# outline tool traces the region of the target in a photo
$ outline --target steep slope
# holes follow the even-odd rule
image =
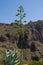
[[[26,30],[24,30],[25,32],[24,32],[24,37],[19,36],[18,31],[19,30],[19,24],[16,23],[11,23],[11,24],[4,24],[4,23],[2,24],[2,23],[0,23],[0,47],[1,47],[1,42],[3,45],[5,42],[6,44],[9,43],[9,44],[16,44],[18,48],[18,49],[22,49],[23,55],[24,56],[24,59],[31,61],[30,60],[38,60],[43,57],[43,20],[39,20],[35,22],[30,21],[28,24],[24,25],[24,28],[26,26]],[[6,48],[7,47],[2,45],[2,47],[5,47]],[[10,47],[10,46],[9,46]],[[8,48],[7,49],[8,49]]]

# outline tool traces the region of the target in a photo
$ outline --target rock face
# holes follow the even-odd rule
[[[27,52],[27,50],[26,49],[27,53],[26,51],[27,55],[29,55],[29,59],[28,56],[25,55],[28,60],[38,60],[43,57],[43,21],[38,21],[36,22],[33,23],[33,22],[28,23],[27,26],[29,30],[29,34],[27,35],[28,37],[28,43],[27,43],[29,47]]]
[[[19,25],[15,23],[7,24],[1,24],[0,22],[0,42],[2,42],[2,43],[6,41],[7,42],[9,42],[13,44],[16,43],[18,48],[18,49],[22,49],[23,54],[24,58],[25,59],[30,61],[31,60],[37,60],[37,61],[41,58],[43,57],[43,20],[39,20],[35,22],[30,21],[29,23],[25,25],[27,29],[25,30],[27,31],[24,31],[29,33],[24,33],[24,36],[18,36],[18,32],[17,34],[19,26]],[[18,40],[18,41],[17,42],[17,40]]]

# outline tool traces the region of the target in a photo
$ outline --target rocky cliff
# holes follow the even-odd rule
[[[26,30],[24,30],[24,36],[18,36],[18,32],[19,24],[15,23],[7,24],[2,23],[4,24],[0,23],[0,43],[9,42],[10,44],[13,43],[11,44],[16,44],[18,48],[18,49],[22,49],[23,54],[24,58],[25,59],[30,61],[31,60],[38,60],[43,57],[43,20],[39,20],[35,22],[30,21],[28,24],[22,26],[26,27]],[[26,32],[26,33],[25,34],[25,32]],[[17,40],[18,40],[18,41],[17,42]]]

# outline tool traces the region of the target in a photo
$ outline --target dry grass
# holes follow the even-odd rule
[[[0,65],[4,65],[3,60],[4,56],[3,58],[4,50],[3,48],[0,48]]]
[[[4,43],[0,43],[0,65],[4,65],[3,58],[4,51],[5,51],[11,48],[15,49],[14,46],[14,44],[8,42],[6,43],[5,41]]]

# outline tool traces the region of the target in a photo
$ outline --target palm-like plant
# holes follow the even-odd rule
[[[21,61],[23,57],[22,44],[24,39],[23,38],[24,38],[24,26],[23,23],[26,23],[26,21],[24,21],[24,19],[26,17],[26,13],[24,12],[24,9],[23,6],[19,6],[19,7],[17,11],[19,12],[16,15],[19,18],[17,20],[14,21],[19,24],[19,27],[17,33],[18,33],[18,37],[20,37],[17,39],[18,48],[20,48],[19,46],[21,46]],[[19,42],[20,39],[20,42]],[[23,39],[23,40],[22,39]]]
[[[27,22],[22,20],[25,18],[26,14],[25,12],[24,14],[24,10],[23,6],[20,6],[17,11],[19,12],[15,15],[19,18],[19,20],[15,20],[15,22],[20,24],[21,26],[21,24]]]
[[[8,50],[10,51],[6,51],[5,61],[5,65],[20,65],[20,55],[16,54],[18,53],[13,50]]]

